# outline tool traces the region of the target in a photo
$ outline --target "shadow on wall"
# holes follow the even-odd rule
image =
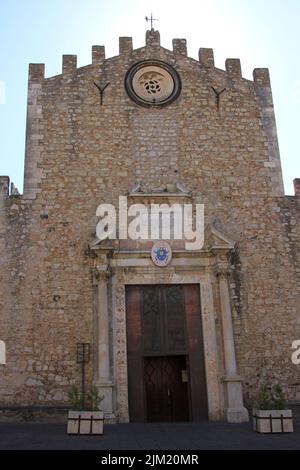
[[[0,364],[5,365],[6,363],[6,349],[5,342],[0,340]]]

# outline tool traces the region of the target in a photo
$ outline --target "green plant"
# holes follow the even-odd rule
[[[71,403],[72,409],[78,411],[84,410],[89,411],[99,411],[99,407],[101,402],[104,398],[104,396],[100,396],[96,387],[92,386],[90,390],[86,393],[85,401],[82,393],[75,384],[68,393],[68,397]]]
[[[72,386],[71,390],[68,391],[68,397],[71,404],[72,409],[77,411],[82,410],[82,408],[83,398],[81,393],[78,388],[79,387],[73,386]]]
[[[262,386],[260,390],[257,397],[255,405],[258,409],[265,410],[271,409],[272,400],[272,396],[270,388],[266,386]]]
[[[99,394],[97,388],[93,385],[87,395],[87,399],[86,401],[88,406],[87,410],[91,411],[95,411],[100,409],[99,408],[101,402],[104,398],[104,396],[99,396]]]
[[[258,394],[255,404],[256,407],[261,410],[270,410],[272,409],[277,410],[282,409],[286,409],[287,405],[285,396],[281,386],[277,384],[273,386],[268,386],[266,385],[262,386]]]
[[[287,403],[282,387],[279,385],[275,385],[273,388],[273,401],[275,409],[286,409],[287,407]]]

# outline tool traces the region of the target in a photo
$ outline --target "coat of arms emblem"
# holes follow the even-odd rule
[[[172,257],[172,251],[171,247],[168,242],[163,241],[159,241],[154,244],[151,251],[151,257],[153,262],[156,266],[163,267],[167,266],[171,261]]]

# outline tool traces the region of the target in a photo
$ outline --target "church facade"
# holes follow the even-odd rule
[[[1,280],[0,340],[6,345],[5,364],[1,366],[0,409],[2,414],[11,409],[57,409],[68,406],[68,392],[74,384],[81,388],[82,360],[86,359],[85,374],[86,389],[95,385],[103,399],[101,404],[108,422],[227,420],[231,422],[247,421],[259,387],[265,384],[281,384],[290,402],[296,404],[300,401],[300,368],[292,362],[292,343],[300,338],[299,289],[300,258],[299,247],[300,181],[295,179],[295,196],[284,196],[279,150],[269,74],[267,69],[254,69],[253,81],[242,77],[239,59],[227,59],[225,71],[215,67],[213,50],[200,48],[198,61],[188,57],[185,39],[174,39],[172,52],[160,46],[160,34],[152,29],[146,32],[146,46],[133,51],[131,38],[121,37],[119,56],[105,59],[104,46],[92,46],[92,64],[77,69],[76,56],[63,56],[62,74],[45,79],[43,64],[30,64],[29,76],[24,191],[22,196],[9,192],[9,177],[1,176],[0,238]],[[141,207],[199,205],[204,208],[203,243],[195,249],[187,249],[184,240],[161,237],[143,239],[120,236],[121,227],[111,239],[100,240],[96,229],[99,221],[98,205],[108,204],[118,210],[125,199],[128,208],[134,204]],[[80,348],[86,348],[86,358],[79,357]]]

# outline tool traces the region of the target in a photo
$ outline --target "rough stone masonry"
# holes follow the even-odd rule
[[[91,343],[92,356],[87,368],[87,385],[94,383],[105,396],[104,407],[108,421],[129,421],[125,291],[127,284],[200,283],[209,420],[245,420],[260,385],[267,383],[281,383],[291,403],[300,403],[300,369],[291,362],[292,342],[300,338],[299,292],[300,254],[300,181],[295,179],[295,196],[284,196],[280,158],[269,74],[267,69],[254,69],[253,81],[242,77],[240,60],[227,58],[225,70],[215,68],[213,50],[200,48],[198,61],[188,57],[185,39],[174,39],[172,51],[161,47],[159,32],[147,31],[145,47],[133,50],[131,38],[121,37],[119,56],[105,59],[104,46],[92,46],[92,64],[77,69],[76,56],[63,55],[62,74],[45,79],[43,64],[30,64],[29,69],[24,195],[10,194],[8,176],[1,176],[0,219],[0,339],[6,344],[6,365],[0,365],[0,406],[4,415],[7,408],[69,406],[67,392],[74,383],[80,386],[80,367],[75,360],[78,342]],[[96,209],[102,202],[118,205],[119,195],[127,194],[136,202],[175,202],[184,200],[205,205],[205,222],[209,228],[205,248],[192,256],[173,243],[172,264],[164,269],[153,266],[150,256],[151,243],[125,241],[107,246],[95,243]],[[135,64],[131,95],[125,78]],[[130,191],[138,183],[139,191]],[[150,102],[147,93],[155,96]]]

